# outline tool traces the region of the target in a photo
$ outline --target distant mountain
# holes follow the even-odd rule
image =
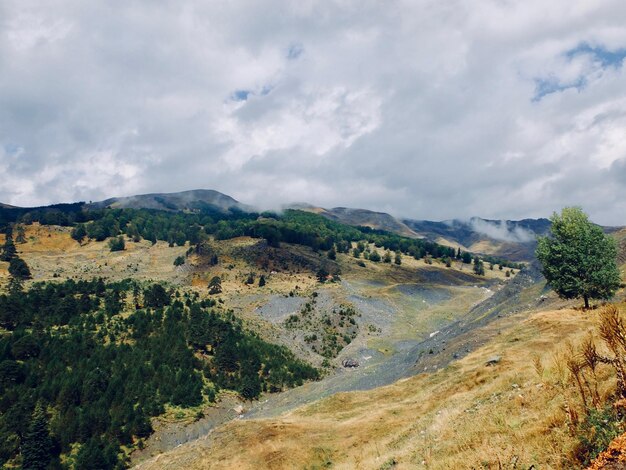
[[[172,193],[157,193],[140,195],[125,197],[117,197],[94,203],[88,204],[87,207],[92,208],[122,208],[145,209],[153,209],[171,211],[184,211],[189,210],[212,209],[222,211],[228,211],[232,209],[239,210],[246,212],[253,211],[252,207],[241,203],[229,196],[214,190],[205,190],[201,189]]]
[[[302,203],[289,206],[291,208],[313,212],[342,223],[355,226],[364,226],[387,231],[414,238],[424,238],[443,245],[482,254],[505,258],[515,261],[528,261],[533,259],[537,236],[547,234],[550,226],[549,219],[526,219],[518,221],[503,221],[484,219],[476,217],[467,220],[429,221],[425,220],[399,219],[389,214],[362,209],[340,207],[328,209]]]
[[[474,217],[468,220],[451,220],[439,222],[406,219],[402,220],[411,230],[428,239],[445,245],[459,247],[465,250],[490,255],[504,257],[516,261],[527,261],[533,258],[536,245],[536,237],[545,235],[549,232],[550,221],[544,218],[536,219],[524,219],[519,221],[501,220],[491,220]]]
[[[358,209],[342,207],[327,209],[303,203],[289,205],[289,208],[313,212],[321,215],[327,218],[347,225],[369,227],[373,229],[384,230],[413,238],[422,238],[404,223],[390,214],[363,209]]]

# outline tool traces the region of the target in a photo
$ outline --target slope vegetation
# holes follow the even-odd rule
[[[574,468],[577,464],[570,458],[576,442],[570,430],[563,407],[575,400],[574,392],[558,376],[560,371],[551,367],[554,356],[558,355],[564,340],[580,340],[594,327],[592,317],[576,310],[566,309],[536,312],[527,317],[522,313],[500,320],[482,328],[494,338],[483,347],[438,372],[411,377],[388,386],[364,392],[341,393],[275,418],[235,421],[200,439],[140,465],[140,469],[173,468],[199,469],[204,468],[412,468],[423,465],[429,468],[530,468]]]

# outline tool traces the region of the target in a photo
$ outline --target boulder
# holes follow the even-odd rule
[[[493,366],[497,364],[501,361],[501,356],[497,355],[489,358],[486,362],[486,366]]]
[[[350,358],[346,359],[345,358],[342,362],[342,366],[345,368],[356,368],[360,365],[358,361],[354,359]]]

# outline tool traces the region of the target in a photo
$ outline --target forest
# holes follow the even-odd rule
[[[160,284],[140,284],[132,280],[108,283],[100,278],[89,281],[68,281],[57,283],[33,283],[27,291],[15,282],[9,292],[0,296],[0,357],[0,466],[9,463],[27,468],[122,468],[128,465],[128,453],[153,432],[150,417],[162,414],[167,407],[198,408],[213,401],[220,389],[235,390],[245,399],[255,399],[263,392],[276,392],[320,377],[317,370],[294,357],[288,349],[267,342],[245,329],[232,313],[219,309],[214,300],[200,300],[197,294],[184,293]]]
[[[283,242],[307,246],[313,249],[327,251],[335,248],[337,252],[349,253],[352,243],[360,241],[374,244],[378,247],[420,259],[425,257],[461,259],[461,254],[450,248],[427,240],[404,237],[390,232],[363,227],[353,227],[327,219],[320,215],[298,210],[287,210],[279,214],[271,212],[255,213],[244,212],[234,209],[226,212],[206,208],[193,212],[175,212],[147,209],[88,209],[82,204],[69,204],[29,210],[0,208],[0,227],[15,223],[29,224],[35,222],[47,225],[73,226],[72,235],[79,243],[89,239],[100,241],[123,234],[136,241],[144,239],[152,242],[165,241],[172,245],[197,244],[212,235],[217,241],[243,236],[266,239],[271,246],[277,246]],[[508,267],[507,260],[491,260]]]

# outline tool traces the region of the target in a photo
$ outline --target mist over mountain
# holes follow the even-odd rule
[[[214,190],[200,189],[171,193],[158,193],[139,195],[124,197],[114,197],[102,201],[89,204],[89,208],[118,208],[151,209],[174,211],[181,210],[199,210],[209,208],[225,211],[233,209],[249,212],[254,211],[253,207],[241,203],[229,196]]]

